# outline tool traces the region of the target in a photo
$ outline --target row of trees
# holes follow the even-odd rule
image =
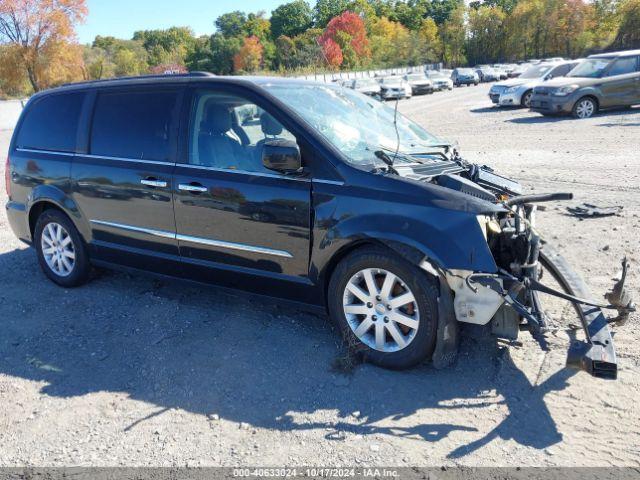
[[[610,49],[640,48],[640,0],[493,0],[475,1],[466,6],[463,0],[317,0],[313,9],[306,0],[293,0],[278,7],[269,16],[264,12],[248,13],[236,11],[224,14],[215,20],[215,33],[197,38],[189,28],[183,27],[138,32],[129,40],[98,36],[91,45],[78,45],[73,28],[87,16],[86,0],[0,0],[0,93],[21,94],[69,81],[172,71],[206,70],[218,74],[237,74],[253,72],[305,72],[323,69],[381,68],[439,62],[451,65],[501,62],[525,58],[556,56],[577,57],[595,51]]]

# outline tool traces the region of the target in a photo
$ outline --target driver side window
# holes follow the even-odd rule
[[[265,143],[272,139],[285,139],[295,141],[295,137],[289,132],[272,116],[253,103],[241,97],[206,91],[198,91],[195,96],[191,115],[189,164],[207,167],[261,173],[275,173],[262,165],[262,154]]]

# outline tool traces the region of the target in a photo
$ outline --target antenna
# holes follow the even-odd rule
[[[395,162],[399,153],[400,147],[400,137],[399,130],[397,122],[398,110],[399,101],[399,97],[397,97],[396,100],[394,112],[394,124],[397,142],[397,146],[393,161]]]

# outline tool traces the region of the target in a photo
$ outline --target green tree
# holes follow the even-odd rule
[[[326,27],[330,20],[344,13],[349,8],[349,0],[317,0],[314,10],[315,23],[316,27],[321,28]]]
[[[192,50],[185,59],[185,64],[189,71],[213,71],[212,58],[212,52],[210,46],[210,37],[206,36],[202,36],[195,39],[194,45]]]
[[[142,59],[132,50],[123,48],[118,50],[114,57],[114,74],[119,77],[124,76],[133,76],[148,72],[148,64]]]
[[[464,6],[460,6],[451,12],[448,19],[439,28],[440,37],[443,45],[441,58],[444,63],[451,66],[458,65],[462,65],[466,63],[466,59],[464,52],[466,31],[465,24],[465,10]]]
[[[448,20],[449,20],[453,13],[461,8],[464,8],[464,0],[431,0],[427,5],[426,12],[426,16],[432,17],[438,26],[442,25]]]
[[[280,69],[293,69],[296,65],[296,56],[297,50],[294,42],[289,36],[281,35],[275,40],[276,50],[276,67]]]
[[[499,7],[482,5],[479,8],[470,10],[468,18],[468,29],[466,51],[468,60],[471,64],[488,63],[505,60],[505,34],[504,23],[506,16],[505,12]]]
[[[423,19],[427,14],[427,7],[425,3],[413,0],[408,1],[410,2],[398,2],[395,6],[395,15],[398,21],[411,30],[418,30],[420,27]]]
[[[274,38],[278,38],[282,36],[293,37],[304,32],[312,26],[313,22],[313,13],[311,8],[305,0],[296,0],[291,2],[281,5],[272,11],[271,20],[271,31]]]
[[[626,0],[621,3],[619,10],[621,22],[614,44],[614,48],[633,49],[640,48],[640,0]]]
[[[171,63],[175,63],[184,64],[186,58],[192,51],[195,45],[195,38],[191,29],[187,27],[172,27],[165,30],[155,30],[139,31],[134,33],[133,40],[142,43],[148,54],[148,63],[153,66]]]
[[[220,75],[228,75],[233,73],[234,64],[233,63],[234,56],[238,53],[243,43],[243,39],[239,37],[226,37],[219,32],[211,36],[209,44],[210,52],[210,72]]]
[[[592,37],[593,47],[597,50],[601,50],[609,46],[615,39],[620,26],[620,17],[618,13],[618,6],[620,2],[617,0],[594,0],[592,4]]]
[[[218,17],[215,22],[218,32],[227,37],[233,37],[242,35],[245,23],[247,22],[246,14],[240,11],[236,11],[232,12],[226,13]]]

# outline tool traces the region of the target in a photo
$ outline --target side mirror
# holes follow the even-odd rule
[[[262,156],[262,161],[265,168],[284,174],[288,174],[300,172],[302,168],[301,155],[298,145],[293,141],[282,139],[272,139],[265,142],[263,147]]]

